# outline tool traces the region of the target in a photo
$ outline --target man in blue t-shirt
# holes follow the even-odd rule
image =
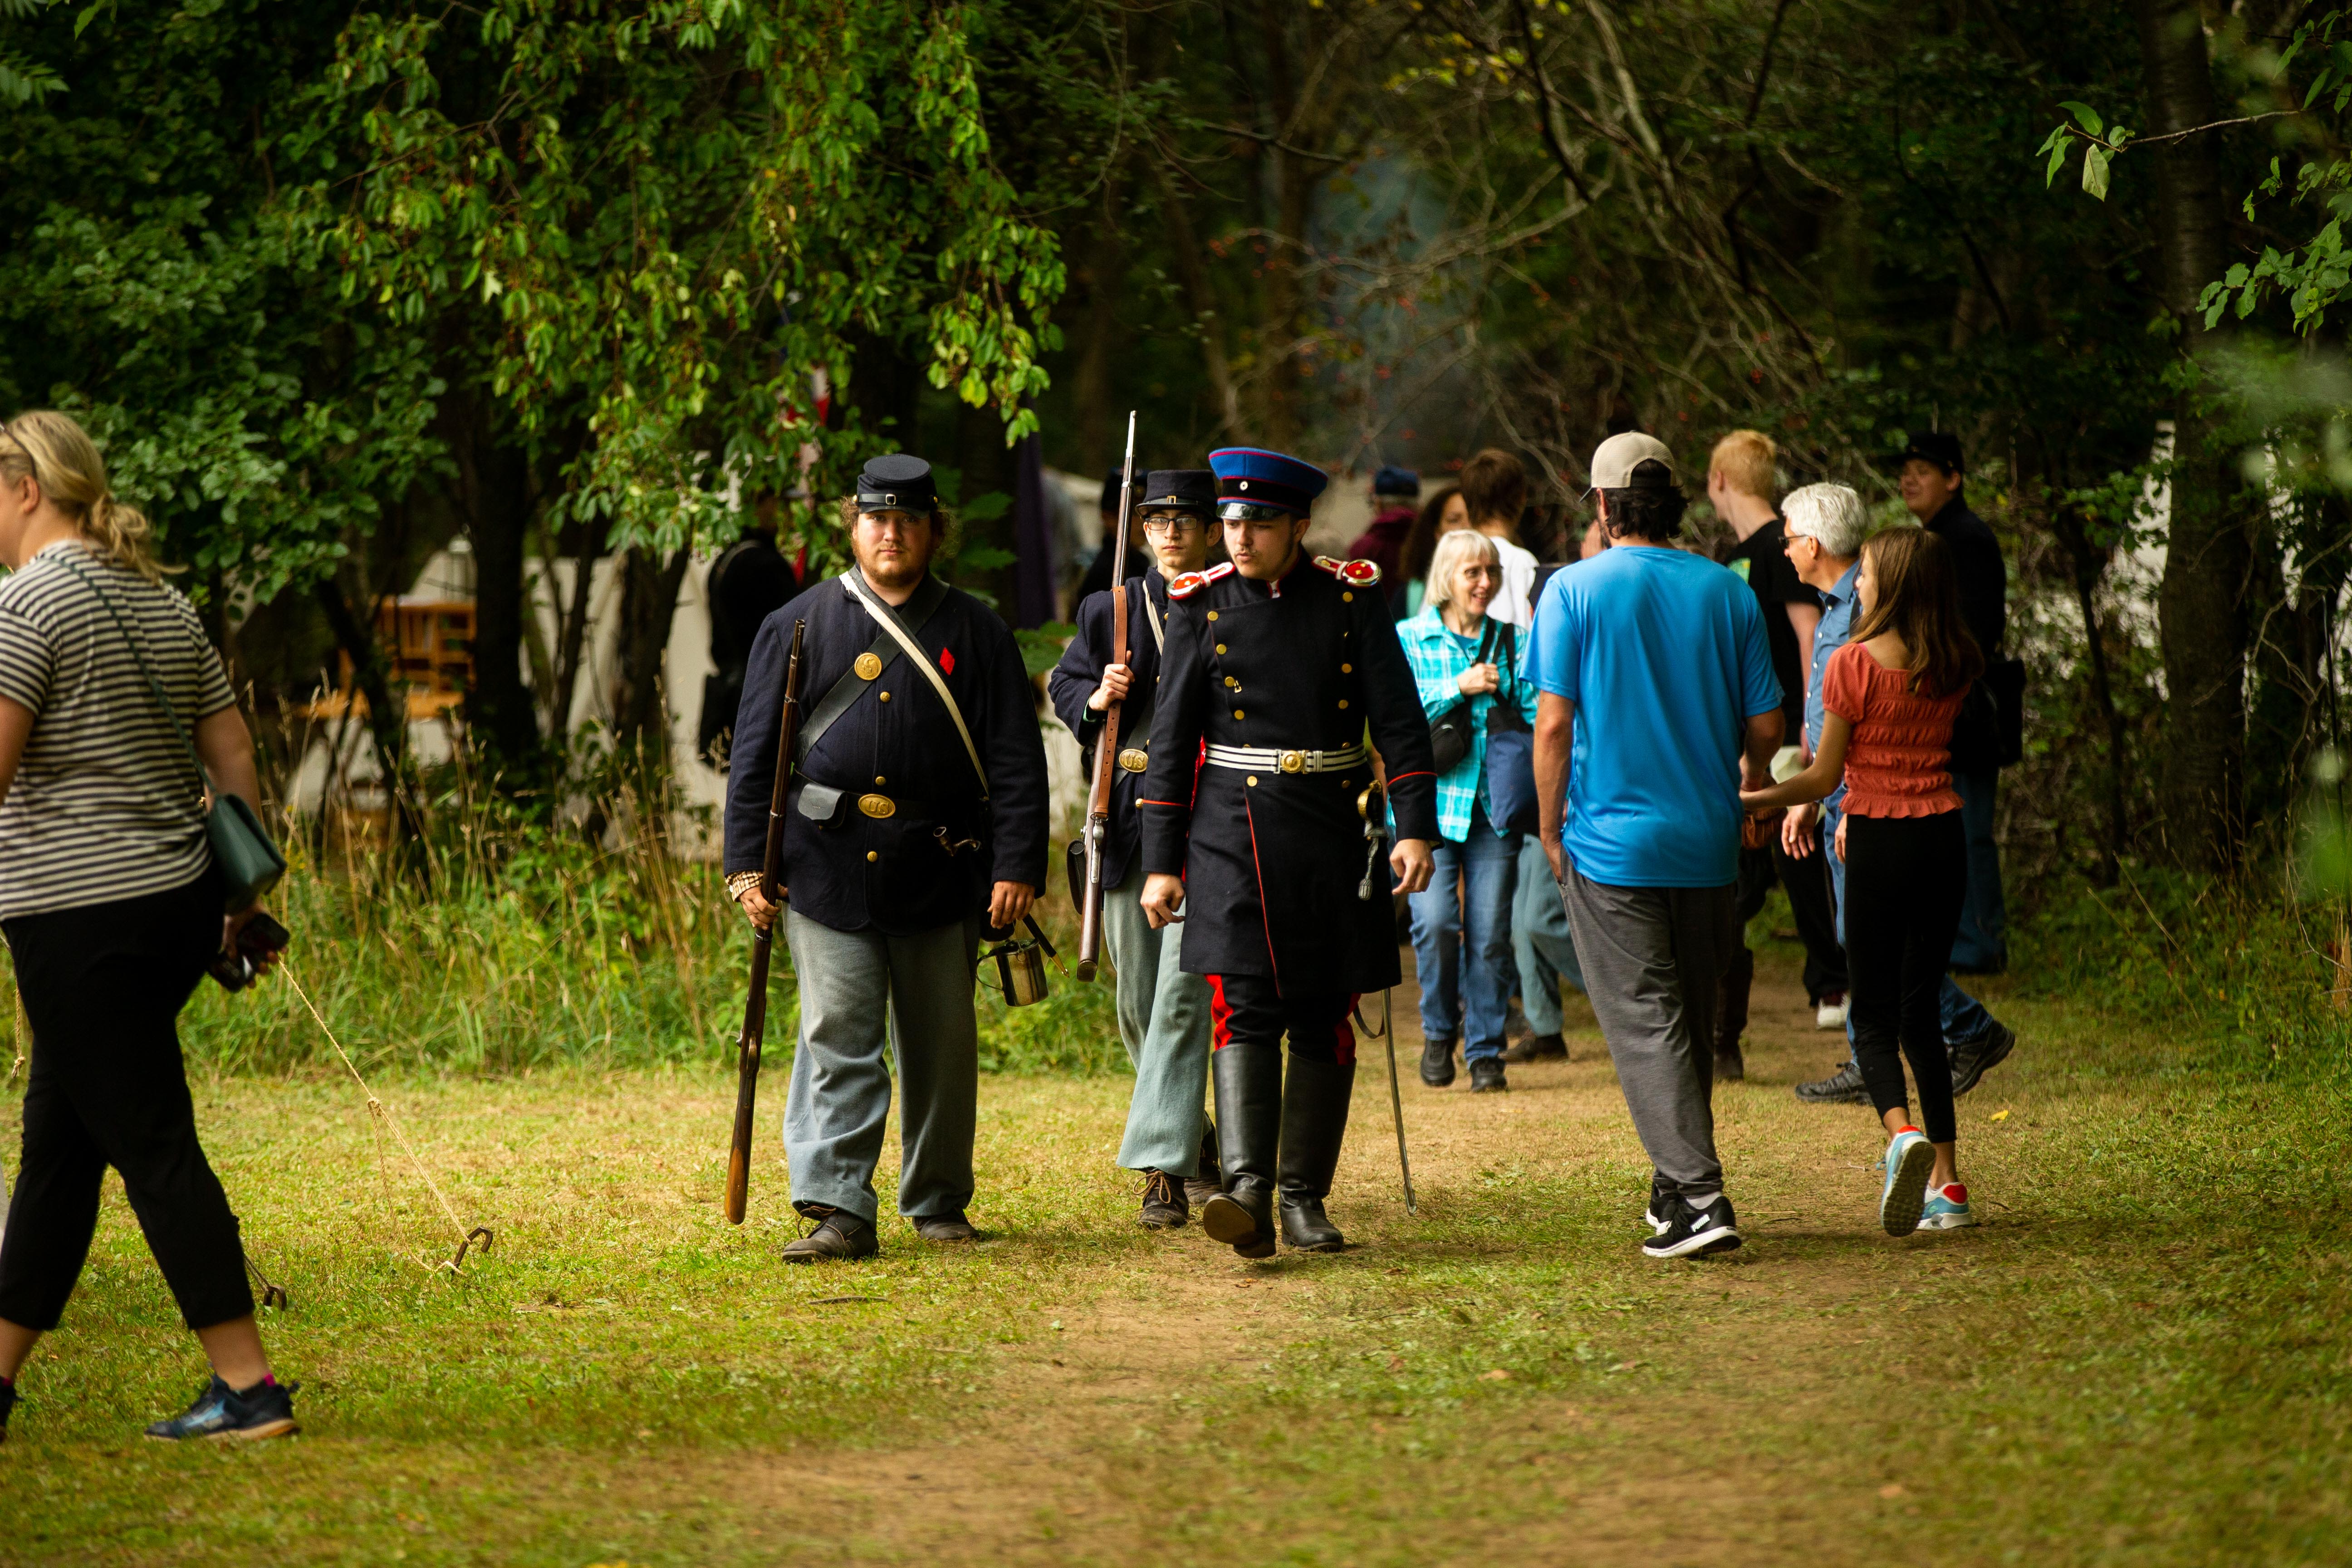
[[[1544,593],[1528,666],[1539,692],[1534,759],[1543,840],[1562,895],[1587,986],[1638,1132],[1654,1165],[1647,1254],[1666,1258],[1727,1250],[1740,1244],[1714,1142],[1711,1100],[1716,984],[1739,937],[1735,912],[1741,816],[1738,788],[1763,786],[1782,732],[1781,697],[1756,596],[1736,575],[1703,557],[1671,548],[1685,506],[1666,447],[1645,434],[1613,436],[1594,452],[1591,473],[1612,549],[1555,574]]]

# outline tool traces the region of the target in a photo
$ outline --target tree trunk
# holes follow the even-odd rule
[[[2187,867],[2219,871],[2235,868],[2242,847],[2246,628],[2244,608],[2252,514],[2215,407],[2219,384],[2206,365],[2220,334],[2205,332],[2196,303],[2203,288],[2224,271],[2227,219],[2215,145],[2210,135],[2186,137],[2154,150],[2163,300],[2179,326],[2182,353],[2201,373],[2176,408],[2169,540],[2159,595],[2161,637],[2169,711],[2161,795],[2170,853]],[[2150,137],[2182,131],[2217,119],[2206,39],[2198,0],[2137,0]]]
[[[448,419],[446,433],[457,470],[453,496],[473,547],[475,564],[475,637],[467,714],[473,739],[489,752],[493,773],[509,776],[510,787],[523,784],[540,761],[541,735],[533,701],[522,675],[526,590],[525,569],[530,508],[529,463],[523,451],[494,441],[484,410],[467,400],[444,405]]]
[[[395,846],[416,837],[414,805],[405,787],[407,725],[405,691],[394,692],[389,683],[385,663],[373,634],[374,603],[356,613],[339,583],[330,576],[318,584],[313,595],[341,650],[352,660],[357,689],[367,708],[367,721],[390,810],[390,821]]]
[[[619,565],[623,574],[619,659],[614,700],[614,741],[624,761],[632,765],[639,759],[656,765],[667,762],[667,730],[664,660],[679,590],[691,556],[682,546],[665,563],[645,547],[626,551]]]
[[[2095,877],[2100,886],[2113,886],[2117,879],[2119,858],[2128,840],[2124,786],[2127,731],[2116,706],[2095,593],[2110,565],[2110,552],[2091,542],[2081,512],[2063,505],[2052,513],[2053,530],[2067,554],[2085,631],[2093,696],[2106,731],[2107,773],[2105,805],[2107,821]]]
[[[1119,335],[1119,310],[1126,253],[1118,221],[1122,205],[1123,181],[1115,174],[1108,183],[1091,243],[1085,275],[1087,289],[1085,341],[1073,380],[1079,471],[1090,475],[1101,473],[1115,460],[1113,362]]]

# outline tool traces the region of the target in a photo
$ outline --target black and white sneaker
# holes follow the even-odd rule
[[[1654,1235],[1662,1235],[1672,1226],[1674,1209],[1679,1195],[1668,1190],[1663,1174],[1654,1172],[1649,1202],[1643,1216]]]
[[[1734,1212],[1727,1196],[1719,1196],[1704,1209],[1697,1209],[1678,1195],[1669,1200],[1675,1211],[1668,1226],[1643,1245],[1645,1255],[1658,1259],[1694,1257],[1737,1249],[1741,1244]]]

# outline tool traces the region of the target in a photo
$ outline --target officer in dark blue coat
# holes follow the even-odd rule
[[[1203,1206],[1203,1228],[1247,1258],[1274,1252],[1277,1190],[1281,1233],[1291,1247],[1328,1251],[1344,1244],[1323,1209],[1344,1133],[1354,1074],[1355,1037],[1349,1019],[1358,996],[1400,980],[1388,879],[1365,824],[1382,822],[1367,738],[1383,763],[1398,838],[1384,858],[1399,892],[1427,886],[1438,819],[1427,721],[1371,562],[1308,557],[1303,547],[1312,500],[1327,482],[1320,469],[1279,454],[1238,447],[1212,453],[1229,563],[1174,580],[1148,772],[1140,799],[1147,916],[1156,924],[1183,920],[1182,967],[1207,977],[1213,996],[1218,1142],[1226,1191]],[[1291,1063],[1286,1082],[1281,1041],[1288,1035]]]
[[[759,893],[786,660],[795,621],[805,621],[797,776],[789,794],[781,884],[800,1004],[800,1029],[783,1127],[794,1206],[819,1226],[783,1250],[790,1261],[872,1255],[878,1203],[871,1178],[881,1150],[891,1090],[884,1043],[894,1047],[901,1107],[902,1163],[897,1205],[926,1240],[969,1241],[977,1079],[974,955],[982,927],[1009,928],[1026,914],[1046,875],[1048,795],[1042,737],[1023,659],[1009,627],[988,607],[929,574],[946,522],[927,462],[903,454],[869,461],[842,509],[856,565],[807,590],[766,619],[751,651],[736,731],[727,806],[725,862],[730,891],[761,926],[778,913]]]
[[[1122,702],[1110,811],[1103,850],[1103,935],[1116,975],[1118,1023],[1137,1076],[1118,1164],[1145,1173],[1139,1222],[1151,1229],[1179,1228],[1217,1190],[1215,1152],[1203,1130],[1203,1102],[1210,1053],[1210,997],[1203,979],[1180,967],[1181,927],[1152,928],[1140,910],[1142,874],[1135,803],[1147,764],[1171,580],[1203,567],[1215,521],[1215,477],[1209,470],[1156,470],[1139,481],[1132,507],[1149,565],[1143,574],[1128,578],[1128,655],[1124,664],[1115,661],[1113,599],[1108,589],[1081,602],[1076,633],[1047,682],[1056,713],[1081,742],[1089,777],[1109,702]],[[1073,887],[1083,873],[1083,844],[1073,842]]]

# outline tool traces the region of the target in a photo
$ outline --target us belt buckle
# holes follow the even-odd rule
[[[1141,748],[1129,747],[1119,751],[1116,760],[1121,768],[1130,773],[1140,773],[1147,771],[1149,760],[1148,752]]]
[[[895,802],[887,796],[877,794],[866,794],[858,797],[857,805],[860,812],[871,818],[881,819],[892,816],[896,810]]]
[[[1286,774],[1296,774],[1304,771],[1307,764],[1307,755],[1303,751],[1287,750],[1281,752],[1278,763],[1279,771]]]

